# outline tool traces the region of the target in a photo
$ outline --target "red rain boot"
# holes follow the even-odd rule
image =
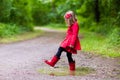
[[[69,65],[70,72],[71,71],[75,71],[75,60],[74,62],[70,62]]]
[[[54,57],[50,60],[45,60],[44,62],[52,67],[54,67],[54,66],[60,58],[56,57],[58,56],[52,56]]]

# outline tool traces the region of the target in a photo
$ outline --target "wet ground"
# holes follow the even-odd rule
[[[34,39],[8,44],[0,44],[0,80],[120,80],[120,59],[116,58],[115,59],[107,58],[102,57],[98,55],[94,55],[91,53],[87,53],[83,51],[79,51],[77,55],[73,55],[73,56],[76,61],[76,66],[79,67],[89,67],[95,69],[96,72],[83,76],[69,76],[71,75],[65,76],[53,76],[44,74],[40,74],[38,71],[39,68],[48,66],[42,61],[45,59],[50,59],[56,52],[59,46],[60,42],[64,39],[65,33],[61,32],[57,32],[51,31],[53,32],[45,32],[45,34],[41,36]],[[60,60],[56,65],[57,66],[68,66],[67,58],[65,53],[63,53]]]

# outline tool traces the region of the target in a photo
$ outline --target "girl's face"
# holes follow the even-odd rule
[[[65,21],[68,27],[69,25],[70,27],[70,23],[69,19],[65,19]]]

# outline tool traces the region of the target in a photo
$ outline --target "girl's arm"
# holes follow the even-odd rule
[[[77,22],[73,25],[72,30],[73,28],[73,32],[71,40],[71,45],[69,45],[74,47],[76,39],[77,39],[79,31],[79,27],[77,23]]]

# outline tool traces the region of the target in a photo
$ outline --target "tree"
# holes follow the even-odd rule
[[[12,5],[13,8],[12,8],[10,16],[11,21],[9,21],[15,23],[24,27],[26,27],[26,29],[31,30],[33,30],[32,21],[32,16],[31,12],[32,14],[31,2],[28,0],[13,0]]]
[[[0,0],[0,22],[5,22],[3,23],[8,22],[9,22],[10,12],[12,8],[12,0]]]
[[[100,22],[100,18],[99,5],[99,0],[95,0],[95,19],[97,23]]]

